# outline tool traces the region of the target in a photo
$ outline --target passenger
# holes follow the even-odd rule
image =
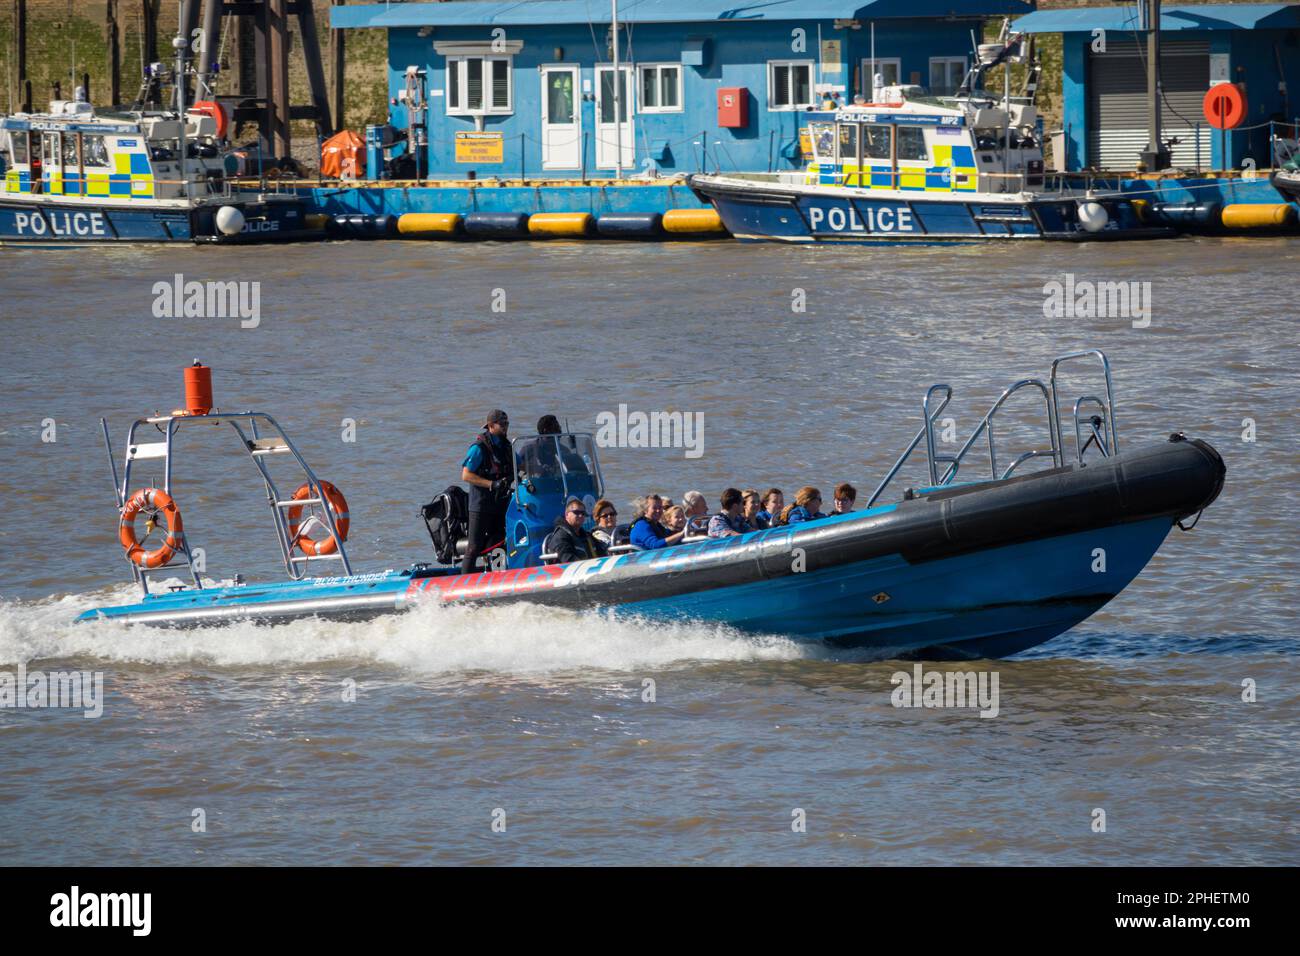
[[[763,508],[758,514],[759,519],[766,523],[770,527],[779,523],[778,519],[784,507],[783,493],[779,488],[771,487],[765,491],[762,498]]]
[[[617,527],[617,521],[618,513],[614,504],[609,499],[601,499],[596,502],[593,509],[594,521],[596,526],[592,532],[593,536],[607,548],[614,546],[614,534]]]
[[[561,434],[562,430],[559,422],[556,416],[548,414],[542,416],[537,423],[536,430],[538,435],[548,435]]]
[[[670,532],[675,532],[683,530],[686,525],[685,510],[680,506],[673,505],[664,508],[662,523]]]
[[[806,486],[799,489],[795,498],[795,503],[785,508],[781,515],[780,524],[793,524],[806,522],[826,517],[820,510],[822,500],[819,490],[811,486]]]
[[[638,517],[631,530],[630,541],[633,546],[641,550],[653,550],[681,543],[684,531],[670,532],[660,523],[663,513],[662,499],[656,493],[646,497]]]
[[[742,517],[752,530],[762,530],[769,527],[769,522],[761,518],[761,500],[757,490],[750,488],[742,491]]]
[[[686,529],[687,537],[706,535],[710,512],[705,498],[701,492],[692,490],[687,492],[683,496],[683,505],[686,517]]]
[[[485,425],[463,459],[461,479],[470,485],[468,509],[469,513],[466,549],[461,566],[461,574],[472,572],[479,557],[487,547],[504,541],[506,512],[514,476],[514,457],[507,437],[509,420],[505,411],[496,408],[487,416]]]
[[[550,562],[560,564],[606,556],[608,552],[607,547],[590,532],[585,530],[583,526],[587,517],[587,511],[582,501],[576,498],[569,498],[564,515],[556,520],[556,527],[547,539],[549,550],[556,555]]]
[[[852,512],[854,509],[857,493],[856,489],[849,482],[841,482],[834,488],[833,514],[842,514]]]
[[[707,502],[702,493],[698,491],[689,491],[682,497],[687,519],[706,516],[710,513]]]
[[[742,493],[736,488],[728,488],[723,491],[720,499],[721,511],[711,517],[708,526],[708,537],[713,538],[736,536],[749,532],[751,528],[742,516]]]

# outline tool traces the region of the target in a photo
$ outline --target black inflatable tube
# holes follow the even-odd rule
[[[1221,491],[1226,470],[1221,457],[1209,443],[1180,439],[1127,452],[1112,457],[1001,481],[941,490],[900,503],[891,511],[854,520],[819,522],[758,534],[741,544],[729,538],[684,545],[654,553],[654,559],[626,561],[568,587],[521,594],[486,594],[476,600],[529,600],[565,607],[610,606],[732,586],[792,574],[791,548],[801,548],[807,572],[896,554],[913,564],[1161,516],[1175,522],[1208,506]]]

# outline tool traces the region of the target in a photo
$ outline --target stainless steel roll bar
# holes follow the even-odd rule
[[[162,459],[162,490],[171,495],[174,438],[181,426],[229,424],[239,436],[244,449],[260,472],[273,518],[285,570],[292,581],[306,578],[311,562],[340,561],[346,575],[353,574],[344,542],[336,526],[333,510],[327,503],[319,479],[277,421],[269,414],[253,411],[235,413],[215,412],[203,415],[169,415],[138,419],[129,427],[123,472],[119,481],[106,421],[100,421],[113,475],[117,508],[122,510],[130,492],[134,463],[139,460]],[[294,555],[295,542],[290,536],[286,511],[295,507],[308,508],[334,538],[338,548],[332,553],[323,555]],[[289,454],[301,469],[309,489],[308,497],[301,499],[287,498],[280,493],[265,461],[268,456]],[[149,594],[148,576],[170,570],[187,570],[196,589],[203,587],[187,537],[183,538],[176,554],[184,560],[173,560],[157,568],[148,569],[129,562],[134,580]],[[137,438],[138,429],[150,424],[164,435],[162,441],[142,441]]]
[[[1060,355],[1052,363],[1048,384],[1033,378],[1019,380],[1004,390],[957,452],[951,455],[940,454],[936,449],[934,424],[952,399],[953,389],[947,384],[930,385],[922,402],[923,422],[921,428],[867,500],[866,507],[872,507],[924,440],[931,487],[947,486],[955,480],[964,461],[982,435],[986,436],[990,481],[1009,479],[1021,465],[1036,458],[1051,458],[1055,467],[1065,467],[1065,447],[1059,410],[1060,396],[1059,370],[1062,364],[1095,357],[1100,363],[1105,383],[1104,397],[1083,394],[1074,401],[1072,413],[1075,436],[1074,461],[1083,465],[1085,452],[1095,441],[1099,454],[1106,458],[1116,453],[1117,445],[1114,416],[1113,385],[1109,361],[1101,350],[1093,349]],[[1013,396],[1025,389],[1036,390],[1042,398],[1047,420],[1048,447],[1025,451],[1000,470],[994,428],[995,416]],[[942,394],[942,401],[932,408],[936,395]]]

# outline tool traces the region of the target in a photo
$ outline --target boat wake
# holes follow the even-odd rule
[[[590,669],[623,672],[706,662],[782,661],[824,657],[824,649],[784,638],[746,635],[722,625],[653,622],[523,604],[475,607],[444,606],[426,602],[409,610],[363,622],[343,622],[309,618],[275,626],[243,622],[216,627],[179,630],[101,621],[72,624],[77,613],[138,592],[126,584],[111,592],[57,597],[35,602],[0,601],[0,667],[50,660],[170,665],[191,663],[231,668],[331,664],[375,664],[414,674],[485,672],[513,675],[537,675]]]

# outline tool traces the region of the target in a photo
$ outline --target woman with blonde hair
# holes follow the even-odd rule
[[[800,523],[815,520],[826,516],[819,511],[822,500],[820,492],[817,488],[810,486],[804,486],[797,491],[793,505],[789,505],[782,511],[779,523],[784,525]]]
[[[686,520],[685,509],[679,505],[675,505],[665,509],[662,520],[665,527],[671,532],[675,533],[681,531],[685,528]]]

